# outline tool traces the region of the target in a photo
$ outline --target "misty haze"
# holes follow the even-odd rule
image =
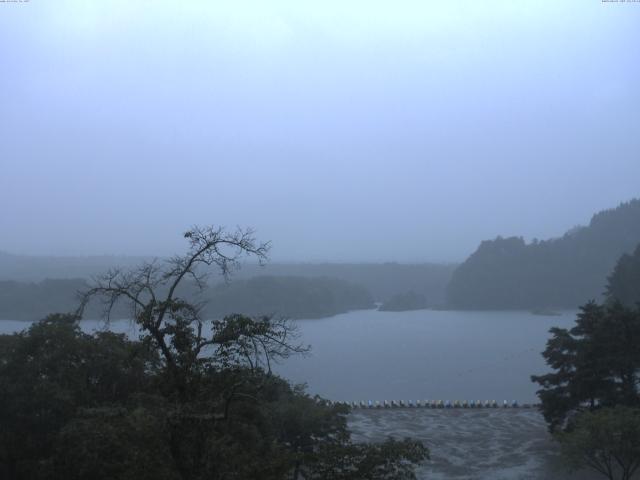
[[[219,2],[27,0],[0,3],[0,479],[144,479],[189,480],[634,479],[640,478],[640,107],[640,2],[603,0],[295,2],[290,0]]]

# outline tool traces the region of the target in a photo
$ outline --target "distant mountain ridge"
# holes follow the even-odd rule
[[[151,260],[153,257],[104,255],[86,256],[45,256],[17,255],[0,250],[0,281],[39,282],[46,279],[70,279],[87,278],[103,273],[110,268],[119,267],[127,268],[135,266],[146,260]]]
[[[240,280],[258,276],[333,277],[364,286],[373,296],[376,301],[385,301],[392,296],[409,291],[414,291],[426,296],[430,305],[442,306],[445,301],[445,289],[456,266],[455,264],[422,263],[410,264],[388,262],[386,263],[268,263],[263,267],[252,263],[243,264],[241,269],[233,273],[233,279]],[[115,256],[104,255],[100,256],[70,257],[36,256],[16,255],[0,251],[0,281],[39,282],[48,279],[88,279],[115,267],[130,268],[149,260],[153,257]],[[217,272],[213,272],[211,283],[215,283],[220,280]]]
[[[591,299],[600,299],[604,293],[608,277],[621,255],[632,252],[640,242],[640,199],[634,199],[611,209],[594,214],[588,226],[573,228],[560,238],[526,243],[522,237],[498,237],[494,240],[483,241],[475,252],[455,270],[447,287],[447,302],[452,308],[480,309],[575,308]]]

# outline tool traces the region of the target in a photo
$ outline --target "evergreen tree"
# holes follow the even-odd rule
[[[640,303],[640,243],[631,255],[625,254],[619,259],[612,273],[608,278],[608,285],[606,291],[607,297],[611,300],[616,300],[627,306],[633,306]]]

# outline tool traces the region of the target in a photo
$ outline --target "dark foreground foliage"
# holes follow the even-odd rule
[[[544,415],[552,431],[569,425],[572,417],[581,412],[594,410],[603,407],[620,405],[640,407],[638,374],[640,370],[640,308],[628,308],[615,301],[601,306],[592,302],[582,306],[575,325],[572,329],[555,328],[551,329],[552,336],[543,355],[554,371],[546,375],[532,376],[532,380],[540,384],[542,388],[538,391]]]
[[[308,350],[296,342],[295,330],[285,320],[234,315],[210,322],[201,317],[202,306],[179,297],[179,284],[187,278],[204,288],[204,276],[197,271],[198,265],[215,266],[226,276],[243,253],[263,258],[267,247],[256,245],[249,231],[228,234],[222,230],[195,228],[185,234],[190,246],[188,253],[161,264],[151,262],[129,271],[112,270],[100,278],[82,295],[82,307],[93,298],[102,299],[107,317],[120,301],[128,307],[141,335],[136,342],[108,331],[89,335],[80,331],[80,314],[52,315],[20,334],[0,336],[0,478],[7,479],[286,479],[413,479],[415,465],[427,458],[427,450],[420,442],[391,440],[378,444],[352,444],[346,424],[347,408],[307,395],[302,387],[293,387],[270,371],[272,362]]]
[[[579,469],[586,466],[610,479],[630,480],[640,467],[640,408],[618,407],[602,408],[592,412],[584,412],[577,417],[568,431],[564,432],[559,432],[555,435],[561,445],[563,455],[571,469]]]
[[[285,381],[263,370],[239,365],[225,365],[226,354],[189,378],[187,393],[178,393],[174,380],[156,351],[149,342],[128,340],[122,335],[106,332],[91,335],[81,332],[77,319],[71,316],[53,315],[22,333],[0,338],[0,478],[15,479],[212,479],[290,478],[297,470],[299,478],[319,478],[354,479],[359,478],[412,479],[415,465],[426,458],[427,452],[420,442],[391,440],[380,444],[352,444],[346,424],[347,408],[308,396],[301,387],[292,387]],[[224,328],[237,321],[237,317],[224,324]],[[251,319],[243,319],[248,324],[255,326]]]
[[[633,255],[623,255],[608,280],[606,302],[601,306],[592,301],[582,307],[574,327],[570,330],[558,328],[551,329],[552,336],[543,355],[554,372],[531,378],[542,386],[538,393],[542,403],[542,410],[551,430],[562,447],[563,456],[572,470],[588,467],[609,479],[629,480],[640,467],[640,303],[636,302],[638,290],[640,246]]]

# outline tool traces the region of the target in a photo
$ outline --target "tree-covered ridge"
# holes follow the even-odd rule
[[[263,266],[243,262],[242,266],[234,275],[234,280],[245,280],[257,276],[322,277],[335,278],[365,287],[377,301],[383,301],[394,295],[409,291],[413,291],[426,295],[431,305],[442,306],[445,301],[445,289],[456,266],[452,264],[424,263],[407,264],[391,262],[381,263],[269,263]],[[46,279],[89,279],[111,268],[129,268],[145,261],[151,261],[153,257],[101,256],[79,257],[55,257],[15,255],[0,251],[0,281],[40,282]],[[211,271],[211,283],[217,283],[219,273],[215,269]]]
[[[251,315],[273,314],[293,318],[318,318],[331,316],[351,310],[374,308],[373,300],[366,288],[339,279],[322,277],[259,276],[246,280],[236,280],[235,282],[219,284],[204,293],[209,302],[205,311],[211,318],[239,312]]]
[[[411,291],[402,294],[398,294],[393,296],[381,305],[379,309],[381,311],[403,311],[418,310],[427,308],[427,300],[425,296],[415,292]]]
[[[624,254],[617,263],[612,273],[608,278],[608,283],[606,291],[607,297],[614,299],[627,306],[632,306],[640,303],[640,243],[632,254]]]
[[[206,301],[205,312],[210,317],[221,318],[228,314],[241,312],[251,315],[271,314],[293,318],[317,318],[331,316],[351,310],[373,308],[373,299],[365,288],[340,279],[317,277],[281,277],[261,276],[244,280],[236,279],[227,283],[223,282],[198,293],[196,286],[188,282],[180,288],[180,293],[185,297],[197,302]],[[88,282],[82,279],[50,279],[37,283],[28,283],[9,281],[0,281],[0,319],[21,320],[36,320],[44,317],[51,312],[72,312],[77,306],[77,292],[86,289]],[[102,312],[101,306],[93,303],[86,308],[85,318],[98,318]],[[130,313],[122,308],[116,308],[113,313],[115,318],[126,318]]]
[[[384,263],[293,263],[287,264],[270,263],[259,271],[255,266],[245,265],[235,278],[243,278],[250,276],[268,275],[273,276],[293,276],[338,278],[365,287],[371,294],[375,301],[382,302],[397,294],[412,291],[425,295],[429,301],[430,305],[441,306],[445,303],[445,289],[457,265],[453,264],[423,263],[407,264],[391,262]]]
[[[526,243],[521,237],[499,238],[482,242],[478,248],[454,273],[447,289],[448,304],[456,308],[484,309],[574,308],[590,299],[598,299],[603,295],[607,276],[611,271],[621,255],[631,252],[640,242],[640,200],[634,199],[615,208],[597,213],[592,218],[588,226],[571,229],[561,238]]]
[[[40,320],[52,312],[69,312],[75,309],[78,301],[77,292],[87,287],[87,281],[80,279],[48,279],[37,283],[12,281],[0,281],[0,319],[19,320]]]

